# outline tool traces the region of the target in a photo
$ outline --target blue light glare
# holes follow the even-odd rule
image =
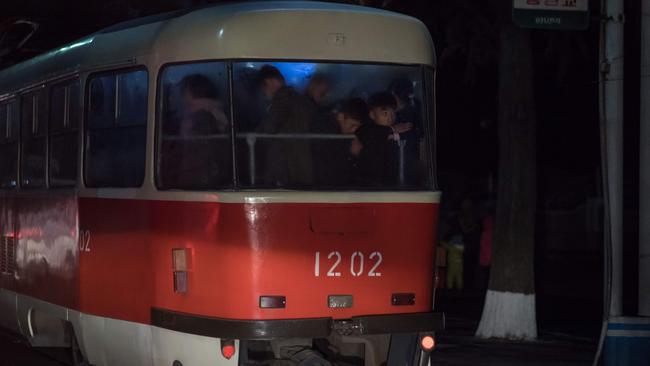
[[[304,88],[306,86],[307,82],[316,71],[317,65],[313,63],[278,62],[270,63],[277,68],[283,75],[287,84],[295,88],[300,89]]]

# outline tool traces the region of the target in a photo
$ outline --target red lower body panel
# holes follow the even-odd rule
[[[434,261],[434,236],[437,219],[437,204],[413,203],[316,204],[308,203],[230,203],[81,198],[79,203],[81,250],[79,261],[79,310],[97,315],[150,324],[151,306],[177,311],[214,317],[237,319],[276,319],[325,317],[344,318],[361,315],[431,311]],[[189,248],[188,292],[182,294],[174,293],[172,253],[173,248]],[[261,295],[286,296],[286,307],[279,309],[260,309],[258,300]],[[327,295],[353,295],[353,305],[349,308],[329,308]],[[415,293],[415,305],[393,306],[390,297],[395,293]]]

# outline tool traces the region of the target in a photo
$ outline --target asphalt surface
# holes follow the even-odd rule
[[[597,339],[578,335],[573,332],[562,332],[543,330],[538,330],[538,340],[533,342],[512,342],[477,339],[473,335],[477,325],[477,321],[455,318],[447,318],[447,330],[438,334],[437,341],[437,346],[433,354],[433,365],[458,366],[462,365],[481,366],[512,366],[516,365],[537,366],[557,365],[564,366],[592,365],[597,346]]]
[[[17,336],[0,330],[0,366],[64,366],[69,359],[68,351],[63,349],[41,349],[37,351],[31,347]]]
[[[486,366],[499,365],[507,366],[522,365],[539,366],[554,365],[565,366],[592,365],[596,344],[596,339],[555,332],[540,331],[538,340],[534,342],[510,342],[487,340],[481,340],[473,337],[473,332],[476,326],[475,321],[457,318],[447,318],[447,330],[438,334],[437,341],[437,346],[433,353],[432,365],[457,366],[465,365],[478,366]],[[23,341],[8,333],[0,332],[0,366],[63,366],[69,360],[67,351],[62,349],[41,349],[37,351],[31,348]]]

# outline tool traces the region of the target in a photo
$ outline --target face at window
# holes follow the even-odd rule
[[[343,134],[352,134],[360,127],[361,123],[359,120],[352,118],[344,113],[339,112],[336,116],[337,121]]]
[[[390,107],[377,107],[372,109],[371,109],[369,113],[369,117],[373,120],[375,124],[383,126],[392,126],[395,121],[395,110]]]
[[[324,81],[318,83],[310,84],[307,89],[307,93],[314,103],[318,105],[324,104],[326,98],[330,90],[330,86],[328,82]]]
[[[268,78],[263,81],[262,86],[262,92],[268,100],[271,100],[277,92],[278,90],[284,86],[284,82],[282,80],[275,78]]]

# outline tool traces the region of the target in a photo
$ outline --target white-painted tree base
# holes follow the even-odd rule
[[[500,338],[514,340],[533,340],[537,338],[535,294],[526,294],[488,290],[487,292],[481,320],[475,336],[482,338]]]

